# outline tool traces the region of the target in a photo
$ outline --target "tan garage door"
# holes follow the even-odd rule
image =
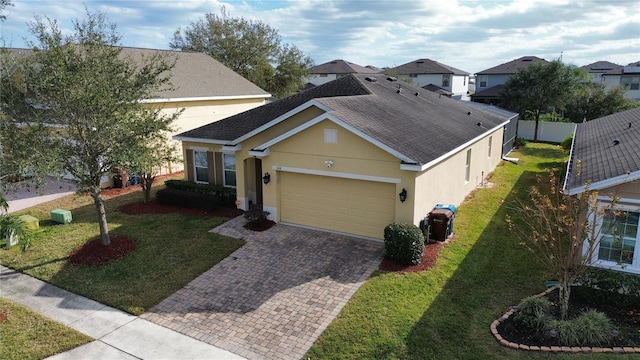
[[[384,234],[384,227],[395,220],[395,184],[293,173],[280,173],[281,213],[281,221],[382,239]]]

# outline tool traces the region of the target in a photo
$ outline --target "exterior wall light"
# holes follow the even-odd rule
[[[263,182],[265,185],[269,183],[270,181],[270,174],[267,172],[262,178]]]
[[[406,201],[407,197],[407,191],[404,187],[401,192],[398,194],[399,196],[400,201],[403,203]]]

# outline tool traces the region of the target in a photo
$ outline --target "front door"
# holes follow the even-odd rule
[[[254,158],[255,168],[255,172],[256,180],[255,178],[256,190],[256,204],[258,205],[262,205],[263,203],[263,189],[262,191],[263,182],[262,175],[263,177],[262,170],[262,163],[261,159],[257,158]]]

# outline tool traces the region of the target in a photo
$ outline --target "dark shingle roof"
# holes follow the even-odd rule
[[[326,63],[315,66],[309,69],[311,74],[354,74],[358,73],[363,74],[372,74],[379,73],[380,71],[369,67],[365,67],[343,60],[338,59]]]
[[[451,96],[453,95],[453,93],[442,88],[436,85],[433,84],[429,84],[421,87],[425,89],[431,91],[440,95]]]
[[[465,75],[469,75],[469,73],[465,71],[428,59],[420,59],[392,68],[391,70],[398,74],[404,75],[415,74],[446,74]]]
[[[232,70],[208,55],[203,53],[122,47],[122,55],[131,57],[134,61],[138,62],[147,57],[157,54],[164,54],[177,60],[171,74],[171,81],[175,89],[170,91],[164,91],[158,94],[158,98],[169,98],[173,99],[180,98],[223,97],[270,97],[270,94]]]
[[[380,76],[372,83],[370,75],[350,75],[289,97],[204,126],[178,135],[181,138],[232,141],[309,100],[314,99],[330,109],[329,114],[382,144],[406,156],[421,165],[426,164],[504,123],[507,119],[488,112],[481,111],[460,101],[453,100],[400,81],[388,81],[385,76]]]
[[[626,178],[628,173],[629,180],[640,179],[640,108],[632,109],[582,123],[577,125],[572,153],[571,166],[571,171],[565,187],[572,194],[580,191],[587,181],[591,182],[591,189],[597,189],[600,182],[606,181],[618,177]],[[577,161],[580,161],[580,170],[577,174]]]
[[[234,97],[270,97],[270,94],[208,55],[203,53],[123,47],[120,55],[129,57],[139,66],[143,65],[143,60],[155,55],[161,54],[177,60],[171,74],[171,81],[174,89],[160,92],[156,95],[159,100],[169,98],[174,100],[187,98]],[[6,48],[14,56],[29,56],[33,54],[32,50],[26,49]]]
[[[635,69],[640,67],[640,61],[635,62],[631,63],[625,66],[620,65],[606,72],[605,71],[605,75],[621,75],[629,73],[632,74],[637,74],[639,73],[637,69]],[[630,68],[634,69],[630,71],[629,72]]]
[[[477,73],[476,75],[483,75],[514,74],[521,68],[525,69],[529,67],[532,63],[539,62],[543,62],[547,63],[547,61],[543,59],[533,56],[525,56],[520,58],[519,58],[482,71]]]
[[[583,69],[589,73],[603,73],[617,68],[621,66],[620,65],[606,61],[599,61],[583,66],[580,68]]]
[[[335,96],[348,96],[368,94],[368,91],[354,78],[350,76],[349,76],[323,84],[281,99],[207,125],[180,134],[177,136],[184,137],[218,140],[223,141],[232,141],[261,126],[297,107],[313,99],[322,97]]]
[[[506,88],[504,84],[500,84],[481,91],[479,91],[471,95],[471,98],[480,98],[493,97],[497,98],[501,97],[504,90]]]

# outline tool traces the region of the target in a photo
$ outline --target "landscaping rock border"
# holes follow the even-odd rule
[[[533,346],[515,343],[509,341],[503,338],[499,333],[497,329],[499,324],[507,319],[515,313],[514,309],[510,309],[499,318],[493,321],[490,327],[491,332],[498,342],[503,346],[518,350],[538,351],[547,352],[589,353],[601,353],[640,354],[640,347],[599,347],[555,346]],[[555,290],[557,286],[549,288],[543,292],[533,296],[538,297],[542,297],[547,295],[551,292]]]

